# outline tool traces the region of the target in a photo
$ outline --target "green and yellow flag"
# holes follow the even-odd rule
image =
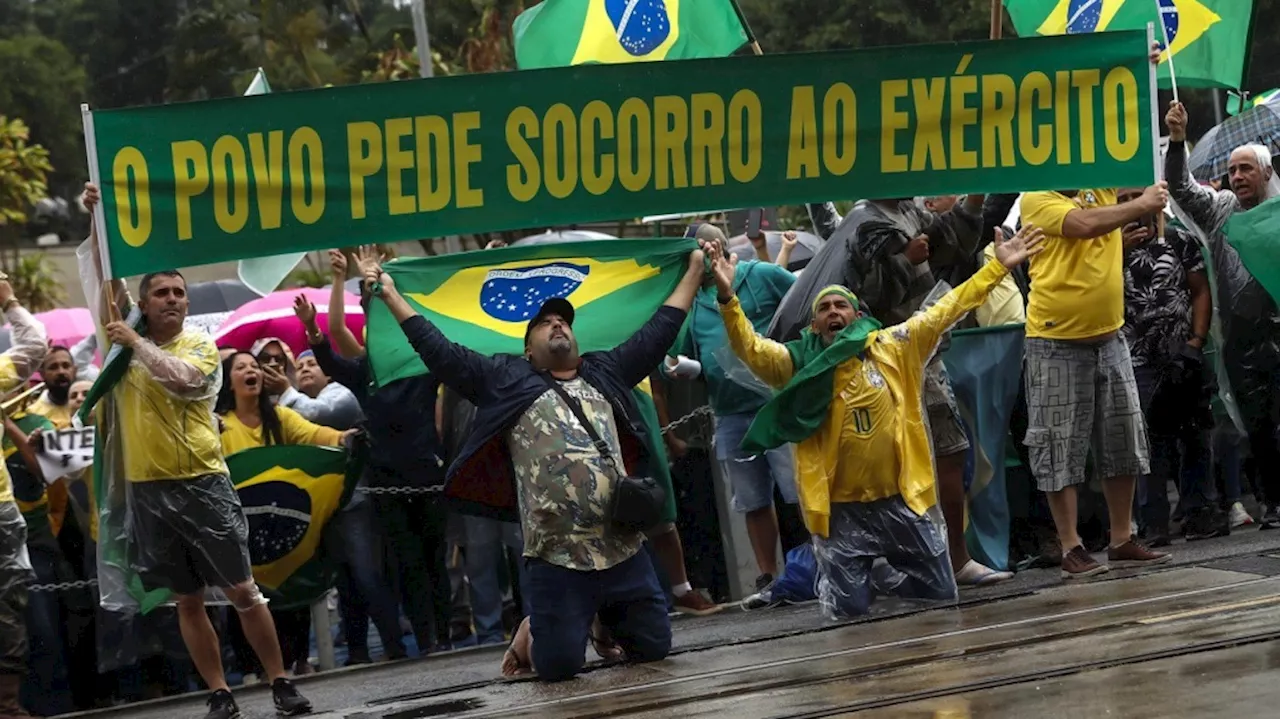
[[[574,331],[581,352],[610,349],[624,342],[656,312],[680,281],[686,269],[688,253],[697,246],[692,239],[663,240],[608,240],[520,246],[390,262],[384,267],[410,305],[443,332],[451,340],[486,355],[502,353],[523,354],[525,327],[546,299],[557,297],[567,298],[575,307]],[[368,354],[378,385],[424,373],[426,369],[383,303],[376,301],[370,307],[367,332]]]
[[[47,486],[43,479],[30,471],[18,453],[17,447],[6,433],[3,442],[3,452],[9,471],[16,502],[26,521],[28,530],[28,541],[53,541],[53,531],[49,516]],[[25,413],[13,421],[23,433],[29,435],[36,430],[54,431],[55,427],[49,419],[39,414]]]
[[[1236,89],[1242,86],[1254,0],[1003,0],[1019,36],[1073,34],[1122,30],[1145,29],[1149,23],[1156,23],[1156,37],[1163,45],[1162,24],[1169,41],[1158,72],[1160,87],[1170,87],[1169,57],[1173,57],[1177,83],[1186,87],[1214,87]]]
[[[513,32],[517,65],[521,70],[595,63],[602,64],[721,57],[728,56],[747,43],[748,37],[735,9],[734,0],[545,0],[520,14],[514,23]]]
[[[319,554],[324,527],[349,497],[359,476],[359,462],[340,449],[303,445],[274,445],[246,450],[227,457],[228,470],[241,500],[249,527],[249,547],[254,577],[263,592],[277,608],[307,606],[324,594],[333,584],[332,566]]]

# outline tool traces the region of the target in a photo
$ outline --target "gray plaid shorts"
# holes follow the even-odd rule
[[[1027,337],[1024,354],[1029,423],[1025,440],[1033,472],[1040,490],[1050,492],[1086,482],[1086,461],[1092,449],[1095,469],[1102,478],[1149,473],[1149,453],[1146,431],[1128,346],[1120,334],[1096,345]]]
[[[970,447],[958,409],[953,389],[940,355],[936,355],[924,370],[923,395],[935,457],[944,457],[964,452]]]

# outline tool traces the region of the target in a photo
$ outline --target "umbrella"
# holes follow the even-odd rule
[[[824,241],[816,235],[804,232],[797,232],[798,245],[793,249],[787,269],[794,272],[807,266],[823,245]],[[755,248],[744,234],[729,239],[729,251],[737,256],[740,261],[757,259]],[[765,235],[770,260],[775,261],[782,247],[782,232],[766,231]]]
[[[89,310],[85,308],[69,308],[52,310],[34,315],[35,319],[43,324],[46,330],[50,345],[71,347],[96,331],[94,320]]]
[[[234,311],[249,302],[261,297],[239,280],[227,280],[193,283],[188,287],[189,315],[203,315]]]
[[[257,340],[267,337],[276,337],[286,342],[295,354],[308,349],[308,344],[302,324],[296,317],[293,310],[294,298],[299,294],[306,296],[316,307],[318,312],[317,321],[323,328],[327,321],[329,290],[308,288],[299,290],[278,291],[243,305],[227,318],[214,336],[215,342],[220,346],[227,346],[248,352]],[[365,325],[365,318],[358,299],[355,295],[344,292],[344,308],[347,325],[357,337],[362,336]]]
[[[1206,182],[1226,175],[1230,153],[1239,146],[1251,143],[1259,143],[1269,148],[1274,156],[1280,156],[1280,101],[1257,105],[1211,129],[1194,145],[1188,161],[1188,166],[1196,179]]]
[[[537,235],[530,236],[517,240],[515,244],[523,245],[536,244],[551,244],[563,242],[611,239],[617,239],[616,236],[588,230],[566,230],[562,231],[550,231]]]

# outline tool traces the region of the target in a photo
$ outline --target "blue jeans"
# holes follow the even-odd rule
[[[1167,532],[1170,519],[1167,484],[1170,479],[1178,479],[1179,507],[1185,513],[1217,503],[1217,494],[1209,473],[1208,431],[1186,417],[1191,413],[1187,406],[1200,396],[1185,386],[1170,382],[1158,366],[1139,366],[1134,369],[1143,411],[1147,419],[1148,443],[1151,449],[1150,474],[1140,476],[1135,499],[1140,509],[1139,516],[1144,527]]]
[[[329,551],[338,561],[339,608],[347,639],[349,656],[358,660],[368,658],[368,624],[371,617],[388,656],[400,658],[405,655],[399,621],[399,609],[384,574],[381,560],[382,552],[376,529],[373,503],[365,493],[356,491],[347,505],[335,515],[325,529]]]
[[[671,647],[671,625],[665,597],[647,551],[641,550],[633,557],[608,569],[597,571],[579,571],[558,566],[533,558],[524,558],[530,611],[530,626],[533,642],[531,659],[539,679],[551,682],[570,679],[581,670],[594,617],[598,615],[630,662],[658,661],[666,657]]]
[[[67,654],[62,607],[59,592],[29,592],[26,617],[29,646],[28,669],[22,685],[22,705],[38,715],[49,716],[74,711],[67,668],[70,660]],[[37,584],[57,583],[64,578],[58,571],[57,562],[63,561],[57,549],[32,549],[29,553]]]
[[[775,484],[787,504],[796,504],[798,500],[794,474],[794,463],[790,445],[785,445],[755,456],[744,455],[739,447],[754,417],[750,414],[716,416],[715,435],[716,456],[733,490],[732,506],[738,513],[747,513],[773,506]]]
[[[504,643],[505,637],[502,614],[503,606],[503,593],[501,588],[499,568],[505,561],[504,550],[509,548],[519,554],[523,547],[519,524],[472,516],[463,516],[465,531],[465,571],[469,582],[472,615],[478,644],[483,645]]]

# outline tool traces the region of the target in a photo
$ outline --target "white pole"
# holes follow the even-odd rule
[[[1174,66],[1173,55],[1170,48],[1170,40],[1168,34],[1167,27],[1164,21],[1164,14],[1166,10],[1161,4],[1160,0],[1152,0],[1155,4],[1157,12],[1157,21],[1159,24],[1164,44],[1165,52],[1168,53],[1167,62],[1169,66],[1171,85],[1174,102],[1180,102],[1179,97]],[[1176,7],[1170,7],[1167,12],[1177,13]]]
[[[433,67],[431,57],[425,7],[424,0],[412,0],[412,12],[417,52],[420,64],[420,77],[427,78],[433,77]]]
[[[316,638],[319,669],[323,671],[331,670],[336,667],[333,636],[329,613],[328,602],[329,593],[311,605],[312,620]]]
[[[86,103],[81,105],[82,118],[90,181],[97,186],[105,199],[107,189],[103,184],[100,171],[96,142],[93,116],[90,106]],[[110,280],[114,278],[112,267],[105,221],[104,203],[100,200],[95,208],[92,219],[97,231],[104,280]],[[90,302],[96,301],[89,298]]]

